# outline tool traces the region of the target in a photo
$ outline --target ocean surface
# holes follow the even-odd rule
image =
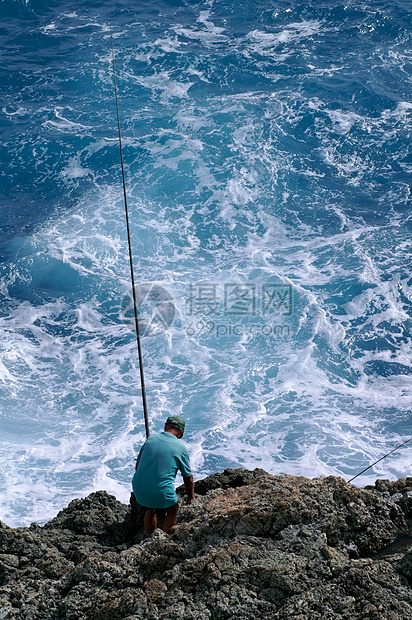
[[[408,0],[216,0],[98,1],[92,0],[1,0],[0,5],[1,76],[0,259],[1,278],[0,315],[0,519],[12,526],[47,521],[72,499],[102,488],[128,503],[135,456],[145,438],[137,349],[131,310],[131,286],[112,68],[111,32],[113,39],[131,238],[151,434],[160,431],[168,414],[180,414],[188,421],[185,436],[196,480],[227,467],[263,468],[272,473],[315,476],[337,475],[349,479],[412,435],[412,201],[412,2]],[[412,475],[412,446],[410,442],[355,480],[358,485]]]

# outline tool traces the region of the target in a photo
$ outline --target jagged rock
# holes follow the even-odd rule
[[[380,548],[395,538],[398,531],[407,531],[404,513],[400,507],[389,499],[349,485],[342,479],[332,477],[310,480],[304,477],[272,476],[261,470],[255,470],[252,483],[233,488],[230,483],[225,487],[208,491],[205,496],[198,498],[189,510],[185,511],[186,526],[177,527],[176,536],[180,530],[185,537],[190,532],[193,538],[232,536],[239,534],[250,534],[273,538],[289,524],[320,524],[331,546],[345,547],[356,555],[373,551]]]
[[[74,499],[64,510],[59,512],[57,516],[44,526],[47,529],[68,529],[76,534],[89,535],[108,543],[116,544],[124,539],[124,522],[128,511],[128,507],[115,500],[104,491],[98,491],[83,499]]]
[[[28,528],[10,528],[0,523],[0,619],[31,620],[173,620],[253,620],[257,617],[280,620],[351,619],[412,620],[412,550],[402,546],[394,555],[373,554],[401,534],[410,545],[408,525],[412,477],[394,482],[377,481],[375,486],[359,489],[336,477],[310,480],[302,477],[273,476],[260,469],[252,471],[226,470],[195,483],[196,498],[189,507],[182,505],[178,515],[178,524],[170,537],[158,529],[149,539],[144,536],[142,518],[133,498],[128,508],[103,491],[72,502],[44,527],[34,524]]]

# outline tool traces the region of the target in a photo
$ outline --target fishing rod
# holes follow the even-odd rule
[[[113,76],[116,106],[118,133],[123,189],[126,223],[128,243],[130,271],[131,271],[132,292],[133,300],[135,329],[137,342],[139,366],[144,417],[146,436],[148,438],[150,434],[148,416],[143,364],[142,355],[137,306],[134,274],[130,230],[129,217],[127,199],[125,176],[121,134],[120,119],[118,100],[115,65],[115,60],[113,42],[113,36],[111,16],[110,14],[110,30]]]
[[[369,466],[364,469],[349,480],[347,482],[349,483],[362,474],[387,457],[388,456],[401,447],[405,445],[410,441],[412,440],[412,437],[407,440],[401,444],[399,445]]]

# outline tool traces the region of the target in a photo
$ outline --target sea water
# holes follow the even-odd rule
[[[233,0],[83,1],[5,0],[1,1],[1,226],[0,457],[1,519],[11,526],[47,521],[72,499],[102,488],[128,502],[136,452],[145,440],[145,433],[133,309],[112,67],[111,36],[113,41],[132,249],[150,429],[159,433],[168,414],[180,414],[188,421],[185,436],[196,480],[227,467],[263,468],[274,474],[352,477],[411,436],[412,384],[411,338],[412,8],[410,0]],[[412,449],[409,443],[353,481],[362,485],[381,477],[393,479],[411,474]]]

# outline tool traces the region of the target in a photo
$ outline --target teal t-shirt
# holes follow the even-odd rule
[[[189,455],[186,447],[180,440],[169,432],[164,431],[157,435],[150,436],[141,448],[137,459],[138,467],[134,475],[132,483],[133,489],[137,502],[141,505],[149,508],[162,509],[170,507],[178,501],[173,482],[179,469],[183,477],[189,477],[191,473]]]

